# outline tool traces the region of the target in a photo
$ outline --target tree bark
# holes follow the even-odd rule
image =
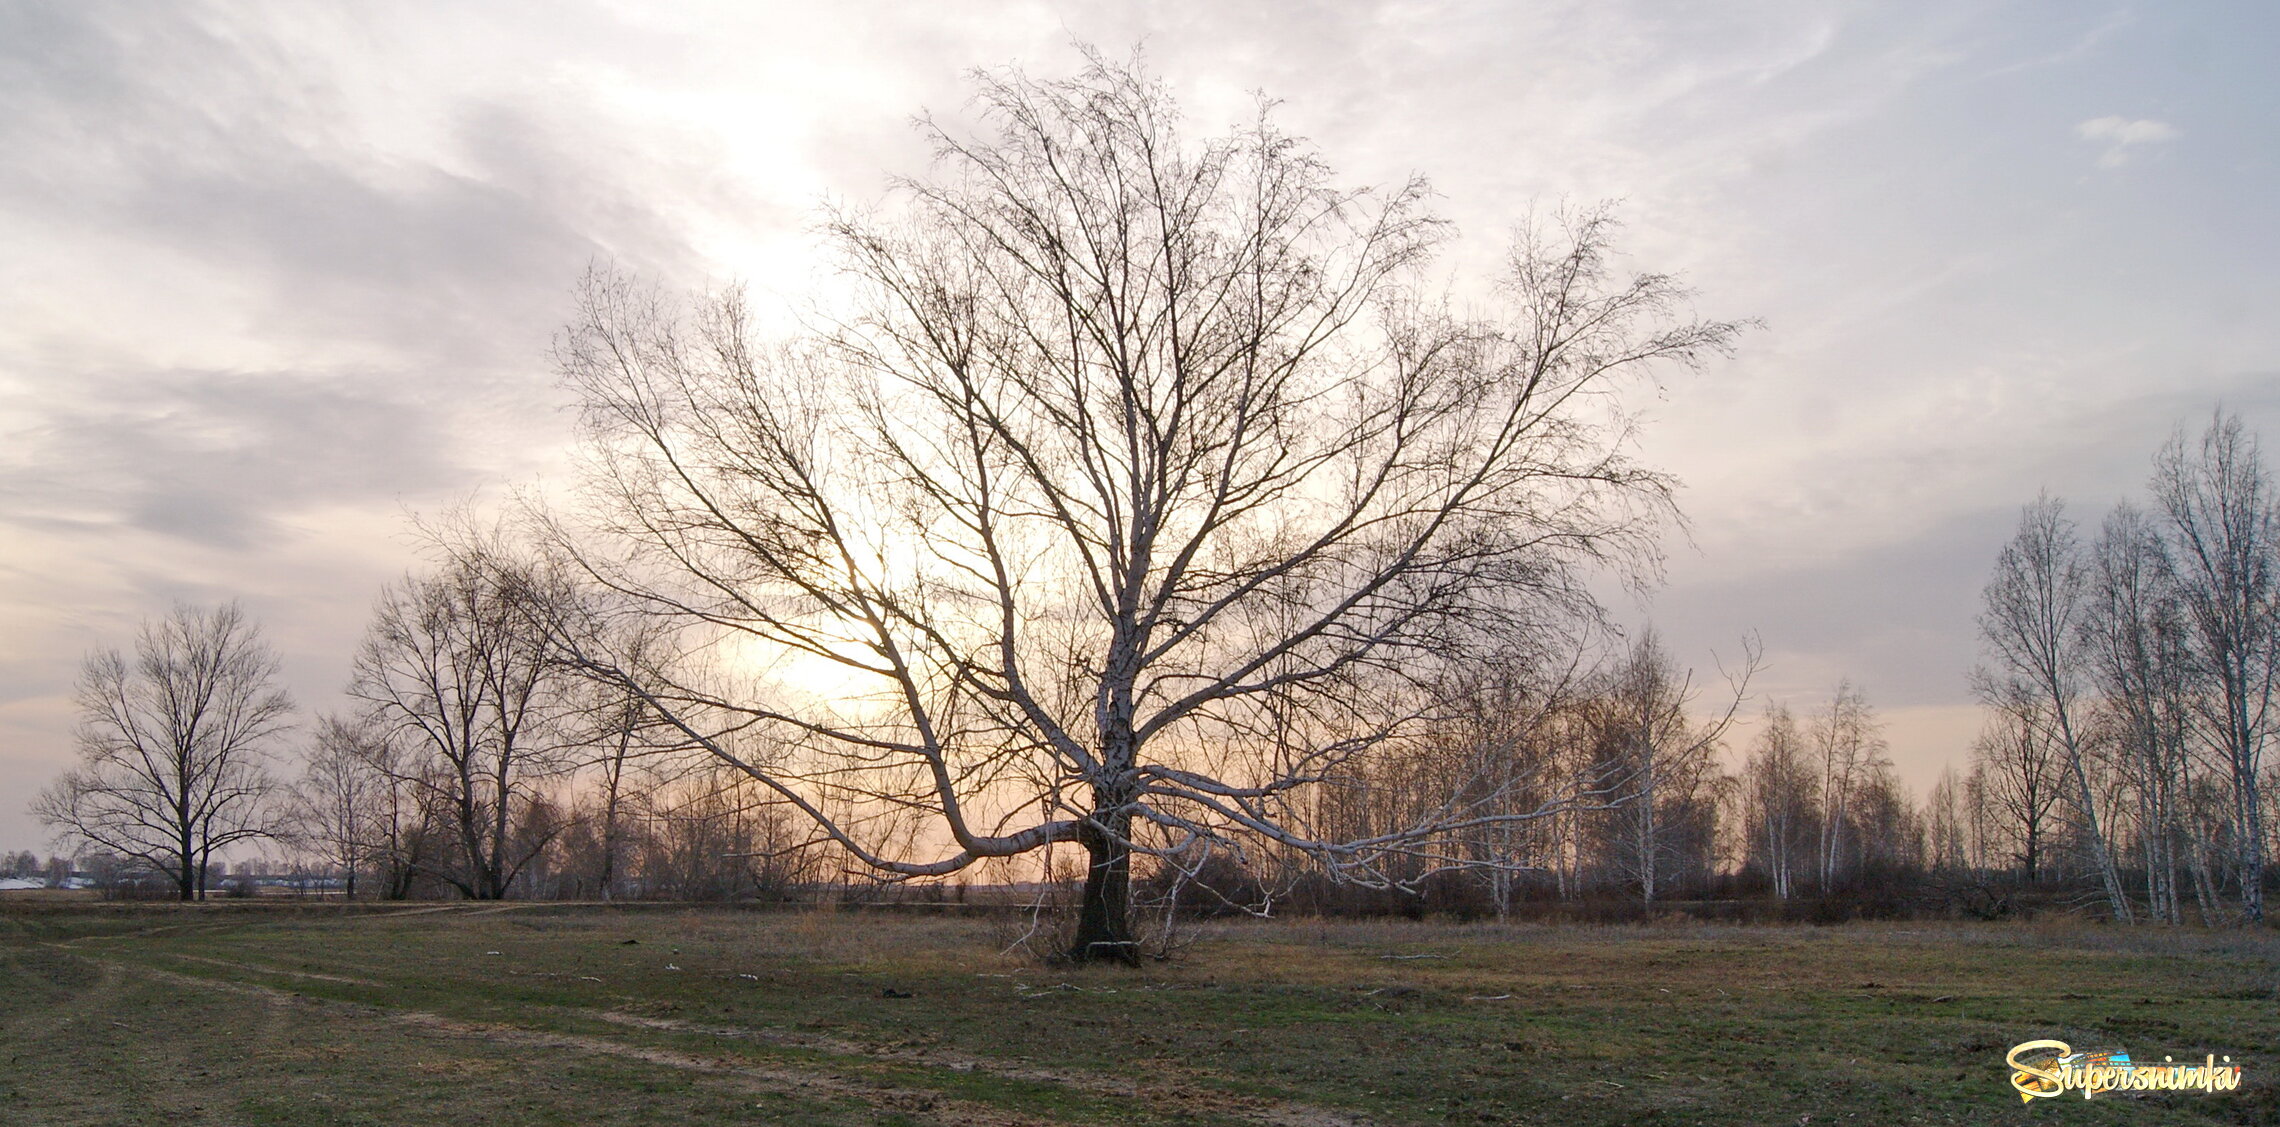
[[[1139,962],[1138,944],[1130,926],[1130,813],[1098,815],[1080,830],[1080,841],[1088,852],[1089,864],[1082,894],[1077,929],[1066,956],[1073,962],[1111,962],[1136,967]]]
[[[191,821],[185,815],[180,836],[180,864],[177,883],[179,901],[191,902],[200,898],[199,893],[202,882],[202,866],[198,866]]]

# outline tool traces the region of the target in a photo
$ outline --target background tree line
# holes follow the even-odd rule
[[[2056,498],[2030,502],[1985,587],[1980,625],[1986,659],[1972,677],[1988,718],[1963,770],[1950,768],[1920,802],[1898,785],[1870,701],[1849,681],[1809,708],[1767,704],[1747,741],[1728,746],[1747,671],[1709,704],[1651,631],[1591,662],[1582,643],[1487,662],[1432,685],[1434,724],[1328,775],[1291,823],[1319,840],[1367,840],[1421,822],[1452,827],[1373,861],[1372,880],[1340,879],[1304,849],[1162,847],[1138,873],[1146,892],[1205,907],[1508,914],[1533,902],[1688,902],[1756,897],[1881,910],[1957,909],[1992,915],[2022,896],[2162,922],[2259,919],[2277,786],[2262,756],[2280,659],[2275,581],[2280,522],[2259,450],[2236,416],[2219,414],[2196,442],[2177,435],[2155,459],[2151,505],[2119,504],[2087,543]],[[194,898],[220,876],[219,856],[255,850],[352,897],[751,898],[863,882],[841,851],[776,791],[699,748],[620,681],[593,675],[549,640],[580,596],[559,563],[463,521],[438,536],[445,562],[380,594],[348,687],[356,708],[294,728],[272,654],[239,608],[180,608],[145,626],[132,657],[100,652],[86,661],[80,684],[82,767],[56,781],[34,808],[83,852],[82,861],[11,856],[1,877],[63,881],[75,872]],[[974,874],[1015,887],[1054,871],[1049,863]],[[611,643],[662,662],[662,634]]]
[[[540,563],[463,526],[444,565],[393,584],[379,596],[348,689],[358,707],[291,729],[272,715],[261,739],[209,748],[186,722],[130,733],[155,748],[179,736],[182,754],[136,757],[134,769],[67,774],[40,800],[43,816],[79,841],[109,883],[132,885],[163,875],[168,893],[196,897],[222,876],[214,855],[232,843],[258,843],[266,872],[315,874],[332,893],[358,899],[466,897],[733,899],[810,893],[861,876],[774,792],[701,752],[618,687],[549,652],[532,600],[570,598]],[[1162,850],[1139,876],[1157,894],[1187,884],[1190,903],[1270,910],[1277,902],[1323,910],[1512,909],[1527,900],[1614,897],[1642,902],[1729,894],[1764,871],[1778,895],[1828,895],[1905,874],[1923,863],[1921,819],[1895,785],[1866,700],[1848,685],[1802,726],[1784,707],[1770,709],[1742,773],[1727,775],[1717,761],[1741,686],[1712,720],[1699,719],[1693,681],[1650,632],[1594,669],[1572,654],[1556,678],[1518,658],[1438,686],[1444,723],[1328,782],[1297,824],[1319,837],[1365,839],[1424,817],[1459,828],[1377,863],[1378,884],[1337,881],[1302,850]],[[200,686],[286,706],[272,686],[277,665],[241,611],[179,607],[146,635],[122,691],[123,658],[101,653],[86,663],[83,744],[90,753],[123,742],[115,696],[179,702]],[[237,784],[201,818],[171,824],[170,795],[196,792],[218,757]],[[155,832],[138,853],[117,848],[124,829],[87,797],[138,792],[133,829]],[[1051,862],[1036,871],[1008,865],[986,875],[1014,887],[1052,873]]]
[[[2236,415],[2219,411],[2195,440],[2181,430],[2156,454],[2146,502],[2117,504],[2087,541],[2060,501],[2046,494],[2026,506],[1986,588],[1980,626],[1986,659],[1973,680],[1990,718],[1973,751],[1970,773],[1934,792],[1939,859],[1953,866],[2013,868],[2028,882],[2075,875],[2091,882],[2103,909],[2118,921],[2264,920],[2276,780],[2263,752],[2273,733],[2275,689],[2280,687],[2280,506],[2258,443]]]
[[[2224,683],[2194,667],[2184,591],[2158,524],[2124,505],[2089,549],[2073,545],[2061,506],[2045,498],[2029,505],[1988,586],[1986,630],[2015,622],[2020,592],[2049,591],[2067,629],[2057,697],[2040,697],[1997,648],[1975,678],[1990,709],[1965,771],[1948,770],[1920,802],[1897,782],[1871,702],[1849,681],[1816,705],[1765,704],[1747,741],[1730,740],[1748,668],[1708,702],[1651,630],[1592,665],[1572,651],[1560,666],[1516,655],[1436,685],[1440,724],[1323,785],[1299,823],[1321,838],[1364,839],[1427,818],[1463,827],[1378,862],[1379,884],[1339,880],[1300,850],[1163,850],[1139,873],[1144,897],[1183,898],[1190,908],[1508,915],[1576,901],[1703,910],[1703,902],[1762,899],[1815,911],[2003,911],[2008,898],[2105,902],[2104,862],[2124,884],[2125,909],[2159,921],[2222,920],[2249,910],[2242,819],[2271,789],[2240,802],[2222,735]],[[778,794],[693,747],[620,687],[550,654],[531,600],[572,598],[543,563],[462,524],[443,563],[380,594],[348,688],[358,707],[288,729],[271,656],[237,608],[179,608],[144,632],[134,660],[98,653],[82,672],[83,747],[94,764],[180,737],[184,754],[143,756],[140,782],[77,770],[52,786],[37,808],[85,851],[79,862],[14,855],[0,875],[62,881],[76,871],[109,886],[183,895],[186,855],[191,896],[224,880],[217,852],[259,841],[257,871],[301,877],[281,884],[355,898],[736,899],[815,896],[869,883]],[[201,735],[202,693],[242,712],[259,702],[262,728]],[[1012,896],[1058,870],[1007,866],[976,875]],[[2219,419],[2210,443],[2244,442],[2234,420]],[[2078,817],[2085,785],[2094,817]]]

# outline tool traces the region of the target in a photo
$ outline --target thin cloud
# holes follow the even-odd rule
[[[77,385],[80,393],[46,407],[43,424],[18,434],[12,456],[0,461],[0,536],[34,527],[101,534],[123,528],[158,533],[210,547],[254,551],[273,546],[282,524],[302,512],[356,504],[393,505],[398,496],[446,489],[472,475],[455,448],[448,404],[423,403],[388,372],[264,373],[153,370],[107,376],[63,372],[51,379]]]
[[[2169,123],[2153,119],[2130,119],[2118,116],[2107,116],[2084,121],[2075,127],[2077,135],[2086,140],[2107,142],[2108,146],[2098,159],[2100,167],[2111,168],[2120,166],[2130,160],[2132,147],[2167,142],[2179,136],[2179,131]]]

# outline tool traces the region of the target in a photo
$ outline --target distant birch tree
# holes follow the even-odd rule
[[[2088,671],[2081,648],[2089,616],[2089,577],[2071,521],[2064,514],[2062,503],[2046,494],[2023,508],[2016,534],[1999,554],[1993,574],[1983,591],[1979,630],[1987,662],[1974,677],[1983,700],[2016,700],[2057,754],[2076,831],[2116,921],[2129,922],[2135,914],[2112,857],[2092,783],[2082,687]]]
[[[2261,797],[2264,749],[2274,727],[2274,690],[2280,679],[2280,514],[2258,443],[2237,416],[2219,412],[2194,444],[2177,432],[2156,458],[2151,492],[2166,521],[2177,594],[2190,634],[2195,671],[2208,685],[2197,697],[2195,734],[2230,786],[2231,838],[2239,874],[2243,912],[2250,921],[2264,920],[2263,888],[2267,851],[2267,815]]]
[[[1695,697],[1691,671],[1681,670],[1651,629],[1640,636],[1611,671],[1590,707],[1600,743],[1598,790],[1624,798],[1603,815],[1610,829],[1608,857],[1645,903],[1652,903],[1683,863],[1703,871],[1714,848],[1714,752],[1745,692],[1740,682],[1723,713],[1701,720],[1688,714]]]
[[[1808,875],[1814,872],[1820,786],[1806,753],[1805,738],[1791,710],[1785,705],[1770,706],[1754,740],[1742,777],[1749,834],[1748,855],[1766,873],[1776,897],[1786,900],[1796,895],[1800,868]]]
[[[2035,701],[2016,690],[1988,703],[1988,713],[1972,749],[1972,781],[1986,818],[1981,838],[2006,844],[2023,878],[2031,883],[2044,877],[2053,810],[2061,798],[2058,762],[2045,728],[2034,718]]]
[[[1582,696],[1594,687],[1579,650],[1564,659],[1544,652],[1516,652],[1476,669],[1456,671],[1441,691],[1450,721],[1439,738],[1424,745],[1415,763],[1387,763],[1408,795],[1397,806],[1413,806],[1417,800],[1439,801],[1450,795],[1484,809],[1519,815],[1561,805],[1563,799],[1576,799],[1578,807],[1591,804],[1565,743],[1574,733]],[[1509,919],[1518,882],[1532,874],[1564,874],[1565,846],[1557,819],[1537,819],[1486,822],[1461,837],[1500,920]],[[1565,665],[1569,675],[1547,675]]]
[[[2091,607],[2085,626],[2085,647],[2103,710],[2110,718],[2122,774],[2130,791],[2150,914],[2159,922],[2183,921],[2177,846],[2184,829],[2179,810],[2182,793],[2190,780],[2196,682],[2185,610],[2161,530],[2144,511],[2125,503],[2108,515],[2091,555]]]
[[[1929,864],[1936,871],[1946,873],[1959,872],[1972,867],[1973,853],[1966,781],[1951,766],[1944,769],[1927,797],[1924,810]]]
[[[1817,854],[1821,895],[1834,893],[1839,877],[1844,874],[1849,834],[1856,829],[1856,804],[1864,785],[1883,758],[1885,744],[1874,712],[1860,690],[1848,679],[1841,682],[1827,705],[1812,718],[1807,739],[1819,767],[1819,846]]]

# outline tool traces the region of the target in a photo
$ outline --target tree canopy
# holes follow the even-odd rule
[[[1652,567],[1655,522],[1670,511],[1669,480],[1634,461],[1619,393],[1657,363],[1692,365],[1729,347],[1740,326],[1683,316],[1685,291],[1669,276],[1616,271],[1609,211],[1582,209],[1519,230],[1492,302],[1476,314],[1435,295],[1426,269],[1453,231],[1429,211],[1426,183],[1343,190],[1310,146],[1277,130],[1268,108],[1234,131],[1194,141],[1160,82],[1097,57],[1074,79],[978,74],[976,133],[921,119],[939,161],[929,177],[902,180],[881,209],[832,213],[824,229],[855,296],[801,333],[764,339],[739,292],[680,299],[608,269],[593,273],[557,350],[562,375],[579,396],[589,455],[584,529],[562,521],[564,550],[613,596],[586,611],[671,622],[678,643],[636,663],[563,629],[577,662],[632,689],[684,736],[764,784],[863,864],[894,876],[934,876],[1061,842],[1081,844],[1090,862],[1077,955],[1124,952],[1131,852],[1176,859],[1198,844],[1262,843],[1308,856],[1347,880],[1386,882],[1389,856],[1460,861],[1439,843],[1470,825],[1531,817],[1477,786],[1365,841],[1317,834],[1310,795],[1414,736],[1435,712],[1433,685],[1466,662],[1526,659],[1596,611],[1584,581],[1599,566]]]

